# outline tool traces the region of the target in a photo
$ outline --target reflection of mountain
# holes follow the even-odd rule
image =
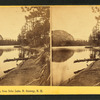
[[[52,42],[53,46],[62,46],[67,45],[71,42],[69,41],[73,41],[75,39],[72,37],[73,36],[68,33],[62,30],[56,30],[52,31],[52,40],[53,44]]]
[[[58,50],[53,50],[52,55],[54,56],[52,58],[53,62],[63,62],[70,58],[74,53],[74,51],[73,50],[63,49],[56,49]]]
[[[0,50],[0,57],[3,53],[3,50]]]

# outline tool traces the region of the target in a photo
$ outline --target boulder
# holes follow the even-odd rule
[[[61,30],[56,30],[52,31],[52,42],[53,46],[63,46],[67,45],[72,41],[74,40],[73,36],[66,32],[67,31]]]

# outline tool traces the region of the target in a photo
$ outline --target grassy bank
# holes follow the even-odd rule
[[[4,76],[0,78],[0,85],[10,85],[8,86],[12,85],[10,86],[15,85],[31,85],[35,86],[34,85],[38,86],[42,85],[40,86],[44,85],[46,86],[50,85],[50,62],[49,57],[50,55],[49,50],[44,49],[46,50],[41,50],[41,52],[39,52],[37,56],[33,57],[33,56],[29,59],[25,61],[24,61],[17,66],[19,67],[17,67],[11,71],[9,72]]]
[[[100,60],[99,60],[97,61],[96,61],[92,63],[85,69],[78,73],[73,77],[66,81],[61,84],[63,86],[100,86]]]

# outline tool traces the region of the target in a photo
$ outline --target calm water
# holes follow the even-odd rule
[[[83,46],[79,46],[81,47],[59,47],[61,48],[57,47],[53,47],[53,62],[52,67],[53,65],[52,69],[53,75],[53,85],[59,85],[70,78],[75,75],[74,72],[82,69],[87,67],[91,62],[94,62],[92,61],[86,62],[74,63],[74,61],[78,59],[82,59],[87,58],[87,59],[91,57],[90,56],[94,57],[95,58],[99,58],[100,56],[100,51],[96,50],[94,50],[88,49]]]
[[[15,48],[12,46],[0,46],[0,76],[4,75],[4,71],[5,71],[12,68],[16,67],[16,62],[15,61],[9,62],[5,62],[4,64],[4,60],[9,59],[18,58],[19,50]]]
[[[0,76],[4,75],[5,74],[4,71],[5,71],[12,68],[17,67],[17,65],[22,61],[15,62],[17,61],[5,62],[3,61],[7,59],[21,58],[29,57],[29,51],[23,49],[15,48],[13,47],[15,46],[0,46]]]

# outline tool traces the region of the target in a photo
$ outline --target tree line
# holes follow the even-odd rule
[[[89,44],[95,46],[100,46],[100,31],[96,32],[98,33],[93,34],[92,33],[89,37]]]
[[[10,39],[6,39],[4,40],[0,40],[0,45],[19,45],[19,44],[17,40]]]
[[[66,41],[65,41],[55,45],[53,43],[53,46],[85,46],[89,44],[90,43],[86,40],[68,40]]]
[[[75,40],[71,41],[66,41],[66,45],[73,46],[85,46],[89,44],[90,43],[86,40]]]

